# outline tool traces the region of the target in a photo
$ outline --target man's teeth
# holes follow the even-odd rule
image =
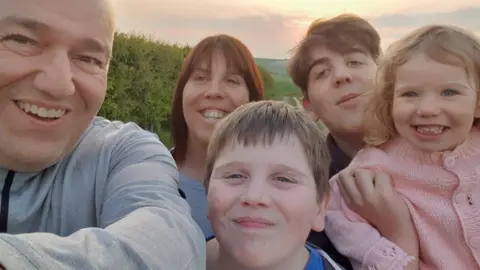
[[[42,118],[54,119],[59,118],[65,114],[66,112],[65,110],[55,109],[49,109],[26,103],[22,102],[17,102],[18,106],[27,113],[33,114]]]
[[[435,135],[436,134],[441,134],[445,129],[445,127],[443,126],[417,126],[416,128],[417,132],[424,134],[431,134]]]
[[[216,110],[205,110],[207,111],[203,111],[202,114],[205,118],[212,120],[218,120],[224,117],[226,114],[225,112]]]

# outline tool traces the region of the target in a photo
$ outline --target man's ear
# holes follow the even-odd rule
[[[324,195],[322,202],[320,203],[318,212],[313,224],[312,229],[313,230],[319,232],[323,231],[325,228],[325,219],[329,201],[330,199],[330,192],[326,192]]]
[[[308,97],[304,96],[302,96],[302,104],[304,108],[305,109],[309,111],[310,111],[310,103],[308,99]]]
[[[319,121],[319,117],[315,114],[311,107],[311,105],[307,97],[303,96],[302,98],[302,102],[303,108],[306,110],[313,121],[317,122]]]

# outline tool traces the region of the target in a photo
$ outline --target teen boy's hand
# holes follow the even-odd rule
[[[380,234],[396,244],[409,255],[418,258],[419,252],[418,238],[416,232],[409,210],[404,200],[393,188],[390,176],[386,173],[382,172],[375,172],[361,169],[353,170],[347,168],[339,174],[339,179],[338,183],[340,192],[344,200],[348,207],[370,223],[372,226],[376,227]]]

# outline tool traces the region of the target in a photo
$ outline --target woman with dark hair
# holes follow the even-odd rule
[[[186,58],[181,70],[174,93],[172,108],[172,137],[174,145],[172,153],[180,172],[180,189],[184,192],[191,207],[193,217],[207,237],[213,234],[207,215],[207,200],[204,185],[206,153],[210,137],[217,122],[226,115],[242,105],[251,101],[257,101],[263,98],[263,86],[259,72],[253,56],[249,50],[242,42],[235,38],[227,35],[216,35],[205,38],[194,47]]]

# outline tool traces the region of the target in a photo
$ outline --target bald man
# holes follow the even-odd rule
[[[108,66],[111,58],[114,30],[114,22],[108,2],[100,0],[43,0],[40,5],[38,0],[0,0],[0,264],[0,268],[9,269],[164,269],[168,270],[205,269],[205,242],[201,231],[191,218],[188,204],[178,194],[178,174],[176,166],[168,150],[155,135],[143,130],[133,123],[112,122],[96,116],[106,96]]]

